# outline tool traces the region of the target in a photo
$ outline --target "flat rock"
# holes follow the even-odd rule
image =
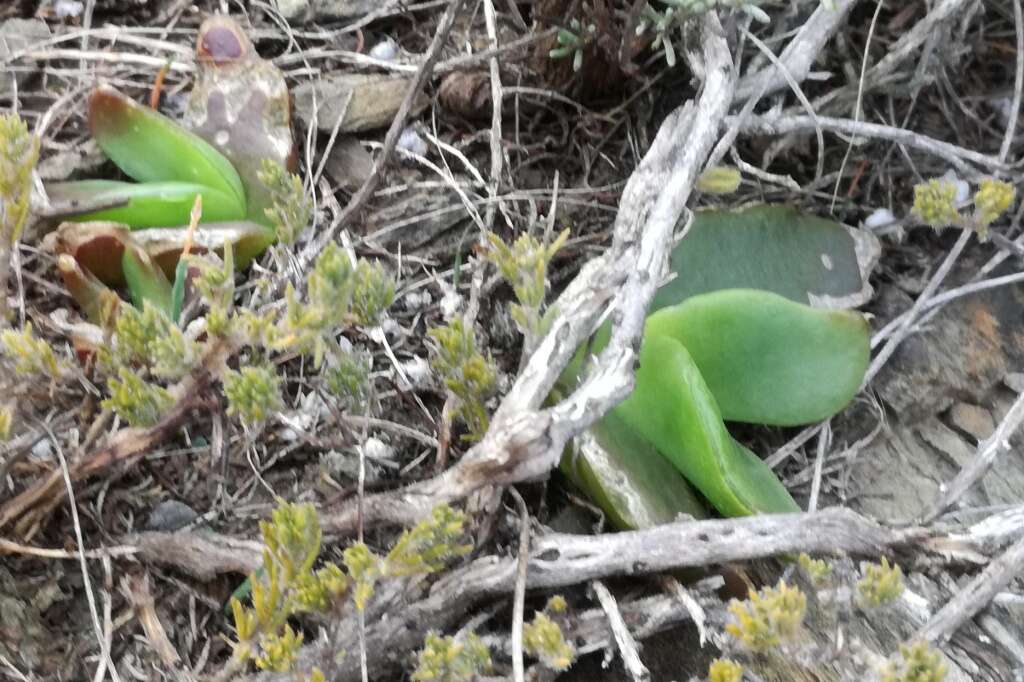
[[[949,417],[954,426],[969,434],[978,441],[986,439],[996,429],[991,413],[983,407],[960,401],[952,406]]]
[[[955,300],[943,308],[920,330],[906,338],[872,385],[884,402],[906,423],[922,420],[950,408],[955,402],[968,401],[976,404],[1008,375],[1024,366],[1024,285],[997,288]],[[892,293],[892,287],[879,304],[887,312],[897,313],[909,307],[909,298]],[[993,277],[1010,271],[996,271]]]
[[[360,17],[375,11],[380,11],[398,4],[396,0],[274,0],[278,10],[289,22],[298,23],[323,20],[346,19]]]
[[[323,133],[331,133],[336,127],[342,133],[352,133],[384,128],[390,125],[412,81],[412,77],[401,75],[335,74],[312,82],[302,83],[293,90],[296,114],[308,128],[314,126]],[[427,99],[422,94],[410,114],[416,115],[427,105]]]

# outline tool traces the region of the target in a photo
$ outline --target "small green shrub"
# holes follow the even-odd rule
[[[932,649],[926,642],[917,642],[909,646],[901,645],[898,660],[890,662],[881,676],[881,682],[941,682],[945,679],[947,668],[940,654]]]
[[[868,607],[878,607],[892,602],[899,598],[904,590],[903,576],[902,571],[898,565],[890,565],[886,558],[882,557],[880,564],[867,564],[864,569],[864,576],[857,584],[858,595],[862,604]]]
[[[730,603],[729,611],[736,620],[726,626],[726,631],[738,640],[743,646],[752,651],[760,653],[765,652],[795,637],[801,628],[806,611],[806,596],[798,588],[790,587],[781,580],[775,588],[765,588],[759,592],[750,590],[748,600],[741,602],[734,600]]]
[[[443,637],[431,631],[426,636],[423,649],[419,652],[417,664],[411,678],[415,682],[470,682],[491,669],[491,658],[489,648],[474,634],[469,634],[462,642],[451,636]]]
[[[454,407],[455,416],[463,421],[468,429],[463,439],[477,442],[486,432],[489,422],[485,403],[495,393],[497,380],[497,369],[492,359],[479,351],[473,328],[457,318],[448,325],[431,329],[428,334],[433,343],[431,364],[448,390],[454,395],[457,401]]]

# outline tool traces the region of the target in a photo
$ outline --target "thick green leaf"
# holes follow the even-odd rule
[[[171,295],[171,320],[176,324],[180,324],[181,316],[184,307],[186,287],[189,276],[189,264],[187,258],[180,258],[176,266],[174,279],[173,279]]]
[[[245,214],[246,196],[240,179],[231,162],[204,140],[177,123],[157,112],[137,103],[110,86],[100,86],[94,90],[89,105],[89,125],[92,135],[106,155],[128,176],[141,183],[174,181],[201,185],[221,193],[233,205],[223,208],[238,217]]]
[[[772,472],[760,459],[736,444],[727,431],[713,396],[685,347],[673,338],[647,333],[642,344],[635,391],[612,412],[658,449],[705,497],[718,511],[727,516],[797,511],[798,507]]]
[[[660,310],[648,318],[644,335],[669,337],[683,345],[690,354],[726,420],[790,426],[827,419],[845,407],[858,391],[869,362],[869,327],[861,314],[850,311],[817,310],[765,291],[733,289],[693,297],[680,304]]]
[[[625,530],[647,528],[673,521],[682,514],[704,519],[707,511],[685,480],[666,458],[614,414],[609,414],[575,441],[575,447],[563,456],[560,468],[590,499],[602,509],[615,527]]]
[[[124,224],[134,230],[155,227],[174,227],[188,224],[196,195],[201,195],[203,199],[202,222],[241,220],[244,216],[233,197],[222,192],[203,185],[173,181],[134,183],[104,180],[83,180],[46,185],[52,201],[100,201],[124,198],[129,202],[125,205],[75,216],[72,220],[79,222],[108,221]]]
[[[801,213],[785,205],[760,205],[738,210],[709,210],[697,212],[689,231],[672,251],[670,269],[677,276],[659,290],[651,306],[652,311],[681,302],[692,296],[722,289],[743,288],[771,291],[794,301],[821,307],[853,307],[866,301],[870,293],[866,278],[877,257],[877,240],[866,232],[848,229],[836,222]]]
[[[151,303],[170,317],[173,313],[172,294],[172,286],[164,273],[150,258],[144,250],[133,245],[128,245],[125,249],[122,256],[122,266],[133,304],[141,309],[147,301]]]

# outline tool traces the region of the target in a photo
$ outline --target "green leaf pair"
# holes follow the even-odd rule
[[[849,298],[862,288],[855,237],[834,223],[819,220],[811,237],[794,242],[785,234],[807,226],[807,220],[782,207],[759,207],[745,211],[703,213],[671,258],[675,269],[684,260],[696,265],[683,253],[697,251],[712,274],[679,270],[673,287],[659,290],[655,311],[647,319],[634,392],[582,438],[578,451],[564,457],[562,468],[622,529],[662,524],[679,514],[704,515],[686,483],[692,484],[712,507],[727,516],[796,511],[796,503],[764,462],[729,435],[724,421],[790,426],[818,421],[839,412],[856,395],[869,361],[868,327],[862,316],[852,311],[816,309],[773,292],[741,287],[747,282],[786,291],[794,298]],[[587,354],[602,350],[610,333],[606,325],[578,355],[561,382],[577,375]],[[686,287],[686,277],[717,281],[706,290]],[[786,251],[766,247],[765,238],[790,244]],[[844,279],[828,278],[827,262]],[[781,267],[780,258],[789,262],[790,268]]]

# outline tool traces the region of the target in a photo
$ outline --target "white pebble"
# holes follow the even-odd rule
[[[413,127],[408,127],[403,130],[397,143],[398,148],[420,156],[425,156],[427,152],[428,148],[427,144]]]
[[[53,450],[51,441],[47,438],[44,438],[36,443],[31,450],[31,458],[37,461],[47,461],[53,459]]]
[[[429,307],[432,301],[432,297],[428,291],[410,291],[404,297],[404,301],[406,309],[412,311],[419,311]]]
[[[1005,126],[1009,124],[1012,112],[1012,100],[1008,97],[1002,97],[991,100],[991,103],[993,107],[999,115],[1003,126]]]
[[[370,48],[369,56],[375,59],[383,61],[394,61],[398,54],[398,46],[391,38],[386,38]]]
[[[395,456],[394,450],[382,441],[374,437],[369,437],[363,444],[363,453],[369,458],[379,460],[393,460]]]
[[[956,186],[956,191],[955,200],[956,204],[962,204],[968,201],[971,195],[970,186],[968,182],[960,178],[952,168],[943,175],[941,179],[953,182]]]
[[[458,311],[462,303],[462,297],[453,289],[446,291],[439,304],[441,312],[445,320],[451,320]]]
[[[896,219],[892,212],[887,208],[879,208],[870,214],[864,221],[864,228],[872,229],[893,223]]]
[[[84,10],[83,3],[79,0],[57,0],[53,5],[54,13],[58,19],[76,18],[80,16]]]
[[[402,372],[408,379],[411,385],[409,389],[424,386],[431,373],[429,362],[423,357],[416,356],[400,365]]]

